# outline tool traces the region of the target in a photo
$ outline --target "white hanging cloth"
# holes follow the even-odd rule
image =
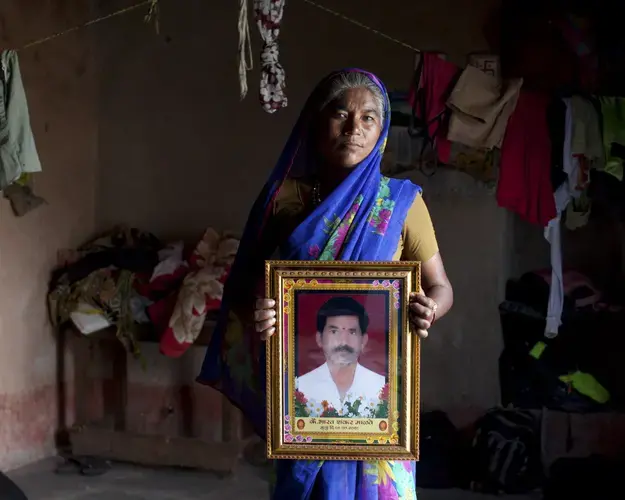
[[[279,54],[278,41],[280,27],[284,12],[285,0],[254,0],[254,7],[257,25],[263,42],[263,46],[261,54],[261,68],[260,99],[263,109],[269,113],[273,113],[278,110],[287,106],[288,102],[285,92],[285,71],[278,61]]]
[[[567,207],[572,198],[580,195],[576,190],[579,167],[579,160],[572,154],[572,144],[573,122],[571,99],[562,99],[566,106],[564,144],[563,149],[563,170],[568,176],[557,189],[554,194],[557,216],[549,222],[544,231],[545,239],[551,244],[551,263],[552,271],[545,332],[546,338],[553,338],[557,336],[560,325],[564,301],[564,289],[562,265],[561,232],[561,215]]]

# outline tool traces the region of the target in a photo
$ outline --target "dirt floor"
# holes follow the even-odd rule
[[[150,469],[121,464],[114,464],[109,472],[99,477],[86,477],[75,474],[55,474],[56,459],[49,459],[8,474],[25,492],[29,500],[215,500],[257,500],[268,499],[268,488],[265,469],[242,464],[236,474],[227,478],[219,478],[211,474],[193,471],[169,469]],[[498,497],[485,496],[457,490],[426,490],[419,493],[419,500],[463,500],[494,499]],[[538,500],[540,496],[529,496],[507,497],[522,500]]]

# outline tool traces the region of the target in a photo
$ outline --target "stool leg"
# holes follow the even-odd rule
[[[127,351],[121,343],[117,343],[115,347],[113,363],[113,379],[115,386],[115,402],[114,429],[117,431],[126,431],[127,391],[128,376],[127,363]]]

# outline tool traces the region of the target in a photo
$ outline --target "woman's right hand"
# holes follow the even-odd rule
[[[261,339],[266,340],[275,333],[276,329],[275,327],[276,321],[276,300],[264,298],[266,299],[257,299],[255,305],[254,318],[255,330],[261,334]]]

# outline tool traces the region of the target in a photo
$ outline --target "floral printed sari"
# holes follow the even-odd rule
[[[378,261],[391,260],[397,248],[406,215],[420,189],[409,181],[385,178],[380,172],[380,164],[390,125],[390,108],[386,97],[384,124],[375,148],[350,174],[295,230],[280,250],[282,258],[292,260],[325,260]],[[230,305],[245,286],[249,286],[249,263],[258,259],[256,255],[276,195],[285,179],[296,174],[298,167],[310,164],[307,139],[318,96],[316,90],[308,100],[275,168],[255,204],[249,217],[236,260],[225,288],[221,316],[207,353],[198,381],[217,388],[242,410],[260,436],[265,437],[265,352],[261,345],[258,333],[246,326]],[[278,460],[275,464],[272,499],[277,500],[415,500],[415,462],[381,461],[377,462]],[[361,70],[348,69],[366,74],[386,96],[386,89],[376,76]],[[262,259],[271,257],[263,254]]]

